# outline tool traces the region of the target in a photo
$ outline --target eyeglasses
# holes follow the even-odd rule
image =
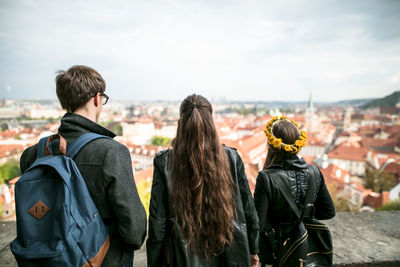
[[[93,97],[95,97],[97,94],[98,93],[103,97],[103,101],[102,105],[106,105],[109,99],[109,96],[104,93],[100,92],[96,92]]]

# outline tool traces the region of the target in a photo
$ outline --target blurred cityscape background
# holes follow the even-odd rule
[[[256,176],[263,164],[266,154],[266,139],[263,132],[266,122],[275,115],[285,115],[298,122],[308,131],[309,140],[299,155],[321,169],[338,211],[370,211],[378,209],[399,209],[400,179],[400,1],[359,0],[353,1],[288,0],[276,1],[254,0],[241,1],[233,0],[112,0],[63,1],[43,0],[0,0],[0,220],[14,220],[14,185],[20,176],[19,159],[23,150],[37,142],[40,138],[56,132],[63,113],[56,99],[54,78],[57,70],[66,70],[73,65],[82,64],[96,69],[107,82],[106,93],[112,98],[104,108],[100,123],[117,134],[116,140],[129,148],[137,186],[144,205],[148,207],[152,177],[152,159],[157,152],[168,147],[176,132],[179,105],[182,99],[192,93],[201,94],[213,102],[215,123],[222,143],[237,148],[244,161],[250,188],[254,190]]]
[[[267,144],[264,132],[266,122],[276,115],[284,115],[298,122],[308,132],[307,146],[298,154],[308,162],[320,168],[338,211],[372,211],[378,209],[400,209],[400,91],[375,99],[364,99],[333,102],[314,102],[311,94],[302,101],[296,102],[239,102],[213,101],[215,122],[221,142],[238,150],[243,159],[250,188],[254,190],[257,174],[262,168],[266,155]],[[134,177],[141,199],[148,210],[153,171],[152,160],[157,152],[168,147],[176,132],[180,101],[127,102],[111,101],[104,108],[99,123],[119,135],[115,139],[128,147],[131,154]],[[38,142],[40,138],[56,133],[59,126],[59,120],[64,114],[56,100],[15,100],[4,98],[0,100],[0,220],[15,220],[14,209],[14,186],[20,176],[19,159],[24,149]]]

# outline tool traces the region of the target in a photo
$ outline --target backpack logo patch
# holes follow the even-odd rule
[[[49,207],[42,202],[40,201],[38,201],[32,208],[28,210],[28,214],[29,213],[38,220],[40,220],[47,214],[50,209]]]

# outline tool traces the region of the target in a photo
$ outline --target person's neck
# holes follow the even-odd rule
[[[96,123],[97,123],[96,117],[96,113],[93,111],[91,111],[85,108],[80,108],[82,109],[79,109],[72,113],[80,115],[87,118]]]

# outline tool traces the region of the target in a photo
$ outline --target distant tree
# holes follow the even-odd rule
[[[114,120],[109,120],[105,121],[102,121],[98,123],[105,128],[106,128],[114,132],[116,135],[121,136],[122,136],[122,126],[117,122],[112,121]]]
[[[286,114],[290,113],[294,113],[297,111],[295,110],[297,109],[288,107],[286,108],[282,108],[281,107],[280,112]]]
[[[7,123],[3,123],[2,125],[1,123],[1,131],[5,131],[8,130],[8,124]]]
[[[346,211],[346,212],[358,210],[358,208],[354,206],[351,202],[349,198],[346,197],[346,195],[339,194],[342,192],[338,192],[336,183],[331,183],[333,184],[328,185],[328,190],[331,196],[336,211]]]
[[[244,107],[240,108],[235,108],[234,111],[235,112],[241,115],[245,115],[245,116],[256,112],[256,111],[255,107],[251,108],[247,108]]]
[[[122,136],[122,126],[119,124],[115,125],[112,129],[112,130],[116,135],[121,136]]]
[[[242,115],[257,114],[257,108],[255,107],[246,108],[246,107],[228,107],[223,111],[218,113],[236,113]]]
[[[391,201],[388,203],[379,208],[376,209],[379,210],[400,210],[400,199],[392,201]]]
[[[166,146],[170,144],[172,140],[171,138],[160,136],[153,136],[151,142],[152,145],[162,146]]]
[[[376,99],[373,100],[366,104],[361,107],[365,109],[367,108],[386,107],[390,106],[393,107],[397,105],[397,104],[400,100],[400,91],[396,91],[391,94],[382,98]]]
[[[9,180],[19,176],[21,175],[20,169],[18,161],[14,160],[11,160],[7,162],[0,166],[0,184],[3,184]]]
[[[384,170],[383,171],[379,173],[379,171],[371,168],[367,168],[366,170],[365,185],[366,188],[370,189],[375,192],[382,193],[382,191],[390,191],[398,182],[395,175],[392,174]]]
[[[110,120],[106,120],[108,121],[100,121],[99,124],[104,127],[107,128],[108,124],[109,124],[114,121]]]

